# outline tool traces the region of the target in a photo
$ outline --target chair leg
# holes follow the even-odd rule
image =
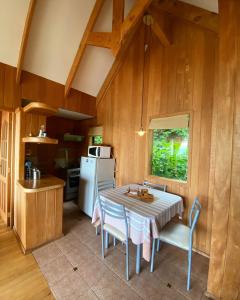
[[[99,226],[96,226],[95,230],[96,228],[96,235],[99,235]]]
[[[155,247],[156,249],[155,245],[156,239],[153,239],[152,246],[151,262],[150,268],[150,272],[153,272],[154,270],[154,265],[155,251],[156,250]]]
[[[113,237],[113,242],[114,248],[116,245],[116,239],[117,238]]]
[[[126,279],[128,282],[129,278],[129,245],[127,240],[126,242]]]
[[[161,242],[159,238],[157,241],[157,252],[161,251],[160,250],[160,248]]]
[[[104,230],[101,230],[101,234],[102,244],[102,258],[106,257],[105,256],[105,254],[104,247],[105,249],[104,240],[104,234],[105,234]]]
[[[109,234],[106,230],[105,236],[106,234],[105,247],[107,250],[109,246]]]
[[[190,290],[191,276],[191,270],[192,254],[192,248],[190,248],[188,252],[188,271],[187,284],[187,288],[188,292]]]
[[[138,246],[137,244],[136,259],[136,274],[139,274],[140,273],[141,263],[141,244],[139,244]]]

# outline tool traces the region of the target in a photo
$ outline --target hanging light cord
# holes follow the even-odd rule
[[[141,110],[141,119],[140,126],[142,130],[143,128],[143,111],[144,99],[145,83],[144,77],[145,71],[145,56],[148,46],[148,44],[145,44],[145,38],[144,41],[144,49],[143,64],[143,68],[142,83],[142,95]]]

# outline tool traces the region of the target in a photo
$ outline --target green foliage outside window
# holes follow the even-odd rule
[[[94,145],[98,144],[102,144],[103,140],[102,142],[102,136],[98,135],[100,136],[93,136],[93,144],[96,144]]]
[[[188,144],[189,130],[184,128],[185,129],[154,129],[153,132],[152,158],[152,175],[173,179],[187,181],[188,157]]]

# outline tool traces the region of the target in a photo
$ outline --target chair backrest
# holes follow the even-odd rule
[[[111,180],[101,180],[97,181],[97,192],[98,192],[108,189],[115,188],[115,180],[113,179]]]
[[[201,205],[199,201],[198,197],[196,197],[192,205],[189,216],[189,226],[191,229],[191,234],[194,231],[196,224],[198,220],[201,209]]]
[[[105,222],[105,216],[107,215],[111,217],[112,218],[123,220],[124,220],[126,229],[126,237],[128,237],[128,225],[125,207],[126,206],[106,200],[102,200],[99,196],[99,202],[101,214],[101,225],[103,226]]]
[[[147,181],[145,181],[144,180],[143,185],[156,189],[161,191],[166,192],[167,188],[167,185],[159,184],[154,184]]]

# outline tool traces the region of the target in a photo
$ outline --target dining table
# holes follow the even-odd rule
[[[151,241],[159,236],[161,229],[176,216],[182,217],[184,209],[182,197],[177,195],[166,192],[153,188],[147,188],[149,193],[153,195],[153,202],[147,202],[137,199],[128,196],[127,191],[132,190],[137,190],[146,189],[146,186],[138,184],[129,184],[127,185],[121,186],[111,189],[101,191],[98,196],[104,201],[111,201],[118,204],[124,205],[125,208],[129,226],[129,237],[133,244],[137,245],[136,262],[136,273],[140,273],[140,262],[142,257],[149,262],[151,258]],[[124,233],[125,231],[125,223],[121,220],[113,218],[109,216],[105,216],[105,222],[113,226]],[[92,221],[93,224],[100,221],[101,215],[98,199],[95,203],[93,212]]]

